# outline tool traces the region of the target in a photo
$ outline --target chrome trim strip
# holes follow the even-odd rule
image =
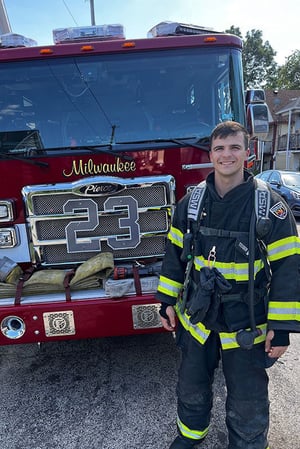
[[[66,299],[65,292],[56,292],[49,294],[42,295],[38,294],[38,299],[36,295],[21,296],[21,304],[24,305],[36,304],[59,303],[65,303]],[[105,300],[110,299],[106,294],[104,289],[99,289],[92,290],[84,290],[72,291],[71,295],[72,301],[93,300],[97,300],[101,299]],[[0,305],[0,311],[2,307],[9,306],[15,304],[15,299],[13,296],[8,298],[1,298]]]
[[[183,164],[182,166],[182,170],[191,170],[205,168],[212,168],[213,166],[213,164],[211,163],[202,163],[198,164]]]
[[[69,183],[58,183],[50,185],[50,184],[27,186],[23,187],[22,193],[27,200],[34,195],[53,194],[57,194],[72,193],[83,197],[87,196],[83,193],[81,193],[79,189],[92,184],[96,184],[98,185],[102,183],[106,185],[111,184],[111,185],[120,186],[121,190],[130,187],[135,187],[154,184],[168,184],[170,187],[170,191],[174,193],[175,189],[175,178],[171,175],[164,175],[162,176],[154,176],[130,178],[106,177],[90,177]],[[31,211],[30,204],[27,204],[30,213]],[[106,196],[112,195],[111,192],[107,192]]]

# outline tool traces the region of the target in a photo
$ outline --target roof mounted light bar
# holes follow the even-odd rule
[[[187,35],[203,34],[212,33],[218,33],[211,28],[195,25],[169,21],[165,21],[158,24],[149,30],[147,37],[149,38],[166,36]]]
[[[125,39],[124,29],[123,25],[117,24],[113,24],[109,25],[102,25],[92,26],[76,27],[53,29],[53,39],[55,44],[70,42],[82,42],[100,40]]]
[[[12,33],[8,33],[0,35],[0,47],[4,48],[25,47],[33,47],[38,45],[36,41],[32,39],[28,38],[23,35]]]
[[[119,24],[107,24],[103,25],[84,26],[76,27],[60,28],[52,30],[54,44],[97,41],[119,39],[125,40],[125,33],[123,25]],[[167,36],[188,35],[206,34],[219,33],[212,28],[195,25],[169,21],[165,21],[158,24],[151,28],[147,34],[148,38]],[[38,45],[36,41],[15,33],[0,34],[0,48],[25,47],[32,47]]]

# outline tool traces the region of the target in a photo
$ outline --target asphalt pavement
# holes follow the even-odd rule
[[[0,449],[167,449],[176,434],[176,398],[175,393],[179,355],[171,333],[139,336],[76,341],[52,342],[38,345],[21,345],[0,347],[0,369],[2,384],[0,415]],[[300,401],[300,334],[291,336],[292,344],[286,354],[269,370],[271,411],[270,449],[300,449],[300,423],[299,419]],[[225,449],[227,438],[224,413],[226,392],[222,371],[218,369],[214,386],[215,398],[210,433],[201,449]]]

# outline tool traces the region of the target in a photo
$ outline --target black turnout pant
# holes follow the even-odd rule
[[[213,399],[212,387],[215,370],[218,366],[221,356],[227,392],[226,405],[226,420],[229,442],[228,449],[268,449],[267,435],[269,426],[268,378],[265,367],[265,359],[264,344],[254,345],[252,350],[244,350],[240,348],[227,350],[222,350],[218,333],[212,332],[204,345],[200,345],[191,335],[180,326],[178,331],[177,340],[182,352],[181,364],[178,375],[177,395],[178,399],[178,417],[181,423],[189,429],[203,432],[209,426]]]

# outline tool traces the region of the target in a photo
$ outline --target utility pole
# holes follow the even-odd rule
[[[95,25],[95,19],[94,4],[94,0],[90,0],[90,4],[91,18],[91,25]]]
[[[286,154],[286,170],[289,170],[290,168],[290,141],[291,125],[291,121],[292,109],[289,110],[288,123],[288,130],[287,137]]]
[[[4,5],[4,0],[0,0],[0,34],[3,34],[11,32],[11,28],[8,16],[6,10],[5,3]]]

